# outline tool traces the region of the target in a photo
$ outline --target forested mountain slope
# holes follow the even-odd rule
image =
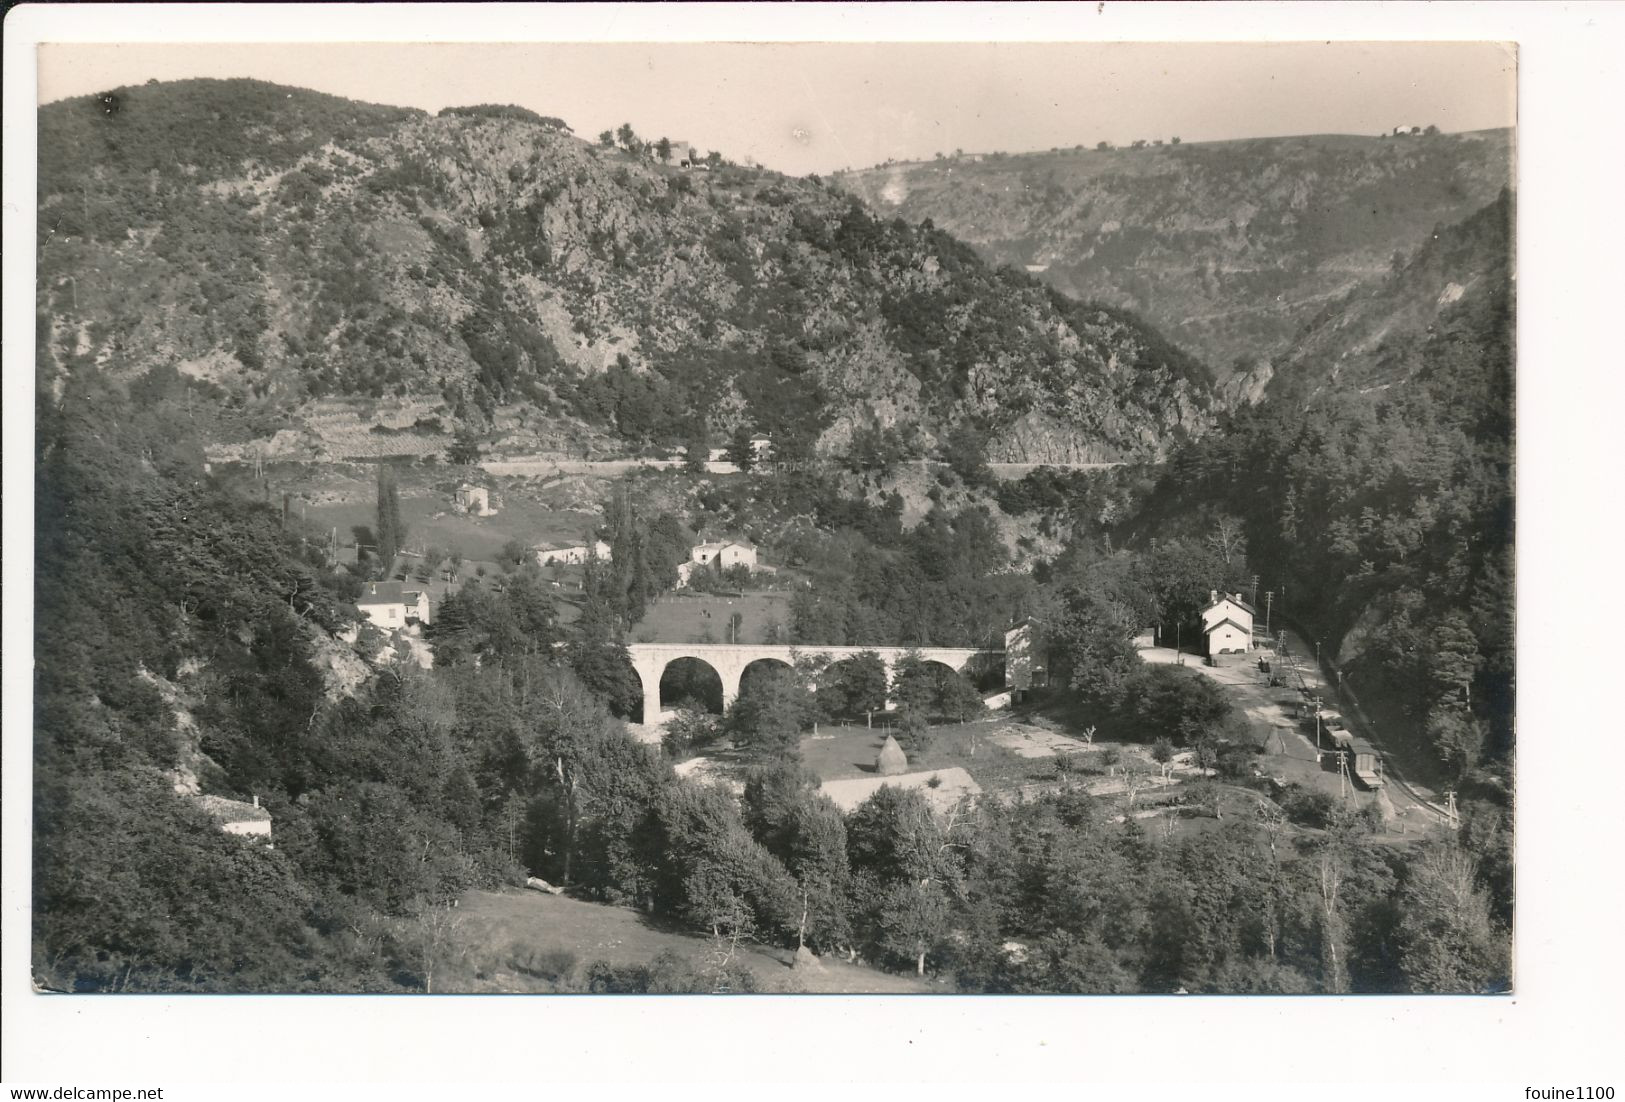
[[[913,220],[929,219],[996,262],[1042,268],[1040,278],[1071,296],[1132,308],[1224,375],[1277,355],[1329,299],[1388,275],[1397,253],[1409,254],[1437,224],[1460,221],[1511,182],[1511,132],[1488,131],[1455,135],[1311,136],[943,158],[933,162],[882,166],[838,177],[879,211]],[[1235,396],[1256,395],[1256,381],[1241,380]]]
[[[1432,231],[1406,261],[1380,282],[1364,285],[1328,305],[1297,335],[1279,359],[1267,390],[1270,395],[1300,404],[1331,390],[1378,391],[1405,384],[1425,365],[1425,346],[1439,334],[1460,330],[1464,319],[1504,310],[1514,277],[1513,208],[1510,192],[1505,189],[1497,199],[1462,222]],[[1511,402],[1511,394],[1496,391],[1492,400]],[[1502,370],[1485,364],[1487,373]]]
[[[626,445],[665,445],[743,426],[770,432],[786,453],[841,450],[858,428],[903,426],[930,446],[949,426],[970,425],[987,434],[992,459],[1059,461],[1153,455],[1210,422],[1211,375],[1127,312],[1072,303],[1018,271],[996,270],[944,231],[881,219],[832,184],[721,164],[711,171],[666,165],[629,131],[594,145],[571,136],[562,123],[516,108],[447,111],[434,118],[251,81],[191,81],[134,87],[41,109],[38,341],[42,379],[49,385],[76,362],[130,374],[164,362],[216,385],[224,406],[244,413],[220,432],[267,436],[311,399],[332,395],[417,396],[439,404],[448,423],[487,424],[498,406],[525,404],[560,423],[583,424]]]
[[[1459,776],[1481,767],[1504,782],[1511,762],[1513,689],[1513,287],[1509,279],[1513,202],[1507,193],[1457,226],[1439,231],[1375,296],[1352,295],[1306,330],[1266,401],[1232,415],[1198,446],[1180,449],[1119,534],[1142,541],[1210,526],[1223,516],[1239,519],[1252,567],[1285,592],[1284,605],[1344,663],[1352,685],[1381,689],[1366,696],[1392,708],[1396,734],[1407,730]],[[1441,281],[1462,293],[1440,296]]]

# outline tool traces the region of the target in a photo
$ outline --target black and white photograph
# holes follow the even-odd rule
[[[1484,993],[1513,987],[1513,451],[1515,48],[1499,43],[1218,45],[724,45],[413,48],[414,99],[538,70],[576,85],[554,109],[547,80],[525,83],[525,102],[383,103],[252,77],[184,77],[202,47],[42,48],[38,194],[34,980],[45,991],[685,993]],[[1257,112],[1156,130],[1167,109],[1066,110],[1070,144],[1036,149],[1035,94],[1091,101],[1094,73],[1118,68],[1275,86]],[[840,79],[864,121],[822,120],[729,149],[727,121],[679,107],[726,87],[744,101],[818,70]],[[399,52],[337,45],[241,52],[317,74]],[[858,93],[868,75],[976,91],[869,112]],[[647,118],[595,114],[592,84],[640,70]],[[1393,90],[1370,100],[1336,86],[1366,80]]]
[[[454,1010],[510,995],[547,1008],[599,996],[727,996],[771,1014],[819,996],[1026,996],[1190,997],[1293,997],[1280,1014],[1346,996],[1471,996],[1511,1004],[1524,989],[1519,856],[1518,501],[1519,350],[1520,43],[1502,38],[1409,41],[1382,39],[1239,41],[42,41],[36,49],[35,164],[33,231],[32,431],[6,448],[32,489],[32,523],[6,541],[30,566],[31,628],[6,648],[32,699],[7,759],[26,783],[26,911],[7,910],[7,941],[28,940],[28,999],[94,1004],[183,995],[399,996]]]

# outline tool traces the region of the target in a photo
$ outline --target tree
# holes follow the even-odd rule
[[[608,149],[613,147],[615,143],[615,134],[613,130],[606,129],[598,134],[598,145],[603,148]]]
[[[984,714],[985,704],[981,695],[964,676],[954,671],[942,671],[937,683],[938,691],[935,706],[939,715],[955,719],[958,723],[964,723],[973,717]]]
[[[635,132],[630,123],[626,122],[617,129],[616,136],[622,147],[631,153],[637,138]]]
[[[992,474],[987,462],[985,435],[969,423],[963,423],[951,430],[943,444],[943,459],[967,486],[973,488],[992,485],[993,479]]]
[[[747,678],[727,716],[726,726],[736,741],[757,758],[798,757],[800,733],[813,722],[813,697],[788,669],[772,668]]]
[[[1426,734],[1440,760],[1459,777],[1477,764],[1485,741],[1485,726],[1462,706],[1450,703],[1442,703],[1429,710],[1426,722]]]
[[[887,683],[885,665],[876,652],[866,651],[853,657],[827,667],[819,683],[819,692],[828,714],[840,716],[859,716],[876,711],[884,710],[887,696]]]
[[[1152,758],[1160,767],[1163,784],[1168,784],[1170,779],[1175,751],[1172,743],[1167,738],[1157,739],[1152,749]]]
[[[750,471],[755,464],[756,456],[751,430],[742,425],[734,430],[725,449],[724,458],[737,466],[740,471]]]
[[[668,755],[674,758],[679,758],[716,740],[722,731],[720,718],[701,708],[686,702],[679,705],[674,715],[663,727],[661,741]]]
[[[583,800],[583,779],[608,720],[602,704],[570,669],[553,666],[527,669],[519,704],[530,721],[524,736],[523,748],[530,768],[531,791],[552,787],[558,794],[563,817],[562,881],[569,885],[572,879]]]
[[[656,154],[662,162],[669,163],[672,152],[672,144],[669,138],[662,136],[654,145]]]
[[[691,419],[690,426],[685,445],[684,462],[684,469],[692,474],[702,474],[706,472],[710,454],[710,439],[708,426],[704,417],[697,415]]]
[[[378,470],[377,483],[375,532],[377,540],[380,577],[389,578],[393,573],[395,560],[408,533],[400,515],[399,496],[394,469],[388,464],[381,464]]]
[[[1476,865],[1469,856],[1452,845],[1433,847],[1411,861],[1399,901],[1399,919],[1396,935],[1400,966],[1411,991],[1433,993],[1481,993],[1505,988],[1508,967],[1500,939],[1490,922],[1487,898],[1477,884]]]
[[[890,698],[899,711],[908,711],[916,713],[921,717],[927,716],[935,703],[938,695],[935,683],[935,667],[922,658],[918,650],[910,649],[894,661]]]
[[[470,425],[465,423],[459,426],[455,432],[453,442],[447,451],[447,459],[450,464],[461,466],[470,466],[478,464],[480,459],[480,434]]]

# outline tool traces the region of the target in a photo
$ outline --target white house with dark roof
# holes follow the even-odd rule
[[[356,600],[357,608],[368,621],[386,631],[406,627],[413,623],[426,624],[430,622],[430,599],[426,590],[409,586],[399,581],[369,581],[364,583],[361,595]]]
[[[1210,593],[1210,601],[1200,612],[1206,651],[1209,655],[1228,653],[1244,653],[1251,647],[1255,610],[1241,598],[1241,594],[1225,594],[1213,589]]]

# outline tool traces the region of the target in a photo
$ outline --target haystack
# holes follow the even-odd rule
[[[803,971],[823,972],[826,968],[814,953],[803,945],[798,948],[793,959],[792,968]]]
[[[876,760],[877,773],[889,776],[905,773],[908,767],[907,757],[893,736],[888,734]]]

